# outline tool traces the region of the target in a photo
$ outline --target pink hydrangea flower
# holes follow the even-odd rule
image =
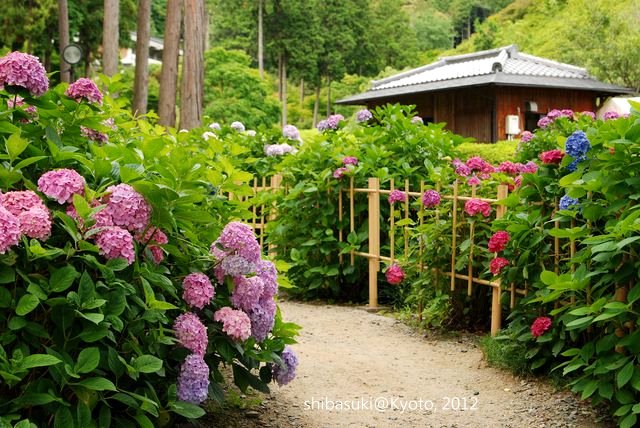
[[[173,328],[180,345],[190,350],[195,354],[201,356],[205,355],[208,343],[207,328],[196,315],[190,312],[188,312],[178,316],[174,321]]]
[[[607,111],[604,115],[604,120],[612,120],[617,119],[621,116],[615,111]]]
[[[472,157],[467,160],[466,165],[469,169],[477,171],[483,171],[488,163],[483,159],[482,158],[475,156],[477,157]]]
[[[23,234],[30,238],[38,239],[43,241],[49,238],[51,234],[52,225],[49,211],[38,207],[34,207],[26,211],[21,212],[17,217],[20,224],[20,229]]]
[[[133,238],[129,231],[119,227],[114,226],[110,226],[95,235],[95,240],[101,254],[105,256],[107,259],[124,258],[130,265],[135,259],[135,254]]]
[[[261,260],[257,265],[256,272],[256,276],[262,280],[263,284],[263,292],[260,298],[263,299],[272,299],[276,294],[278,290],[277,271],[275,265],[271,261],[265,260]]]
[[[510,239],[509,233],[505,231],[498,231],[489,239],[488,246],[489,251],[495,253],[502,251],[506,248],[506,246]]]
[[[82,126],[80,126],[81,131],[81,135],[87,138],[92,141],[99,143],[100,145],[105,144],[109,142],[109,138],[107,134],[101,132],[93,129]]]
[[[27,190],[28,191],[11,191],[0,195],[0,201],[3,207],[15,216],[17,216],[21,213],[29,210],[33,208],[38,208],[46,211],[46,207],[41,199],[35,192]]]
[[[528,131],[523,131],[520,138],[520,142],[522,143],[526,143],[532,140],[534,136],[534,135],[532,132]]]
[[[358,165],[358,159],[355,157],[351,156],[347,156],[343,158],[342,162],[344,166],[351,165],[355,166]]]
[[[464,210],[469,216],[473,216],[477,214],[481,214],[485,217],[489,216],[491,212],[491,207],[488,202],[473,198],[466,201]]]
[[[536,173],[538,169],[538,165],[534,162],[532,161],[528,161],[527,163],[523,165],[521,164],[517,164],[519,168],[519,172],[522,173],[527,173],[534,174]]]
[[[123,227],[131,231],[142,231],[148,226],[151,216],[151,208],[142,195],[137,192],[129,184],[121,184],[114,186],[109,186],[106,190],[107,207],[103,211],[110,216],[114,225]]]
[[[531,324],[531,332],[534,337],[539,337],[543,335],[547,331],[551,328],[552,324],[551,318],[547,317],[539,317]]]
[[[17,245],[20,241],[21,233],[19,221],[13,214],[0,205],[0,254],[4,254],[10,247]]]
[[[497,258],[492,259],[490,263],[490,270],[492,274],[496,276],[499,275],[503,268],[509,265],[509,261],[506,259],[501,257],[497,257]]]
[[[400,284],[404,280],[405,276],[403,269],[399,265],[394,263],[389,267],[385,273],[386,278],[389,283],[395,285]]]
[[[497,170],[500,172],[510,175],[515,175],[519,173],[520,167],[516,164],[512,162],[508,161],[504,161],[498,166]]]
[[[337,179],[341,179],[348,170],[348,168],[344,167],[339,167],[332,173],[333,177]]]
[[[590,111],[584,111],[580,113],[580,115],[585,116],[587,116],[593,120],[597,119],[596,118],[596,114],[594,112]]]
[[[68,169],[58,169],[47,172],[40,177],[38,181],[38,189],[49,197],[55,200],[60,204],[72,202],[74,194],[83,195],[86,183],[84,178],[74,170]]]
[[[0,86],[18,86],[27,89],[32,95],[37,96],[43,95],[48,90],[49,84],[45,69],[42,65],[37,57],[27,54],[15,51],[6,55],[0,59]]]
[[[229,307],[223,307],[214,313],[214,321],[223,323],[223,330],[233,341],[245,341],[251,334],[251,322],[249,316],[244,312],[240,310],[235,310]]]
[[[461,164],[455,167],[455,173],[460,176],[465,177],[469,176],[471,174],[471,170],[468,166],[464,164]]]
[[[182,283],[183,287],[183,293],[182,297],[187,304],[193,307],[200,309],[209,304],[215,295],[215,290],[208,277],[202,273],[191,273],[185,277]]]
[[[254,232],[250,226],[240,222],[230,222],[225,226],[218,239],[211,245],[211,251],[215,256],[214,248],[218,248],[223,251],[226,255],[237,254],[251,263],[257,263],[261,257],[261,249]]]
[[[435,190],[426,190],[422,196],[422,202],[424,206],[424,207],[431,208],[439,205],[441,201],[441,197],[439,193]]]
[[[164,253],[162,249],[159,245],[164,245],[168,243],[168,238],[164,232],[157,228],[152,227],[147,229],[144,236],[141,236],[139,232],[135,238],[139,242],[146,246],[151,253],[154,263],[159,264],[164,258]]]
[[[554,149],[556,150],[552,150],[540,153],[539,157],[541,161],[545,164],[560,164],[565,154],[559,149]]]
[[[68,86],[64,94],[79,102],[83,99],[97,104],[102,105],[103,96],[95,83],[91,79],[85,78],[80,78]]]
[[[389,203],[392,204],[396,202],[405,202],[407,198],[407,197],[406,193],[400,190],[394,190],[390,192],[388,199]]]
[[[470,186],[476,186],[481,184],[481,180],[477,177],[476,176],[472,176],[467,180],[467,184]]]
[[[256,276],[248,278],[241,276],[234,278],[235,287],[231,296],[230,300],[233,306],[246,312],[249,312],[253,306],[259,302],[264,290],[264,282],[260,277]]]

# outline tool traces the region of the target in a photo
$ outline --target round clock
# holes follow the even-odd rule
[[[73,43],[66,46],[63,50],[62,55],[65,61],[69,64],[73,65],[79,63],[83,57],[83,53],[82,49],[78,44]]]

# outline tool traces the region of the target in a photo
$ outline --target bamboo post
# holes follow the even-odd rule
[[[440,270],[436,266],[435,271],[435,281],[436,287],[440,288]],[[439,205],[437,205],[435,211],[435,221],[437,226],[439,227],[440,214],[439,211]],[[436,190],[439,194],[441,191],[441,184],[439,181],[436,185]]]
[[[281,187],[282,181],[282,175],[276,174],[270,178],[270,189],[272,193],[277,193]],[[272,204],[272,207],[269,214],[268,221],[274,221],[277,216],[276,212],[277,206],[275,200]],[[272,243],[269,243],[268,251],[269,255],[275,257],[277,253],[276,248]]]
[[[451,291],[455,291],[455,266],[457,238],[456,232],[457,226],[457,217],[458,195],[458,182],[459,181],[455,180],[453,186],[453,197],[452,220],[452,244],[451,267],[451,278],[450,287]]]
[[[354,232],[355,228],[354,219],[354,178],[350,177],[349,193],[350,211],[350,232]],[[355,262],[355,256],[354,251],[350,251],[350,263],[352,267]]]
[[[560,242],[559,237],[555,236],[554,239],[554,271],[557,276],[559,274],[560,254]],[[558,200],[556,197],[554,200],[554,205],[556,210],[560,209],[558,205]],[[559,230],[559,220],[554,220],[554,228]]]
[[[266,206],[262,205],[260,211],[260,247],[262,248],[264,244],[265,221],[265,207]],[[266,177],[262,177],[262,189],[266,189]],[[254,190],[254,195],[257,194],[257,188],[255,192]],[[254,206],[254,216],[255,214],[255,204]]]
[[[377,273],[378,274],[380,262],[380,229],[379,225],[380,207],[379,178],[368,178],[368,184],[369,192],[368,196],[369,226],[369,300],[368,310],[378,310],[378,305]]]
[[[470,242],[469,250],[468,265],[468,269],[467,290],[468,296],[472,296],[473,280],[473,254],[474,246],[475,224],[475,220],[472,220],[470,227],[470,234],[469,238]],[[476,185],[472,185],[472,198],[476,198]]]
[[[571,272],[575,274],[576,268],[576,266],[573,260],[576,252],[576,243],[574,238],[570,238],[570,252],[571,268]],[[571,300],[570,298],[571,304],[574,304],[576,300],[575,293],[572,293]],[[572,217],[571,222],[571,229],[575,228],[575,221]]]
[[[391,259],[390,263],[392,264],[394,263],[395,247],[395,218],[394,220],[395,215],[394,204],[390,204],[390,259]],[[392,178],[390,181],[390,191],[393,192],[394,188],[394,181]]]
[[[422,274],[424,267],[423,257],[424,251],[424,245],[422,235],[419,235],[420,238],[419,243],[419,270]],[[419,223],[420,229],[424,222],[424,217],[425,213],[424,204],[420,203],[419,218]],[[425,191],[424,188],[424,181],[420,181],[420,194],[423,195]]]
[[[496,280],[497,284],[493,287],[492,294],[491,324],[491,335],[496,336],[501,328],[501,280]],[[498,186],[497,199],[500,200],[505,199],[508,195],[508,186],[503,184]],[[505,215],[506,211],[506,206],[502,205],[498,205],[496,208],[496,218],[499,219]]]

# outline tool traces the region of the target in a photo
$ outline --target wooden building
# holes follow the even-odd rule
[[[446,122],[449,130],[464,136],[473,137],[480,142],[493,142],[514,137],[525,130],[534,131],[539,118],[553,109],[571,109],[577,112],[592,111],[609,96],[633,93],[630,89],[601,82],[590,76],[585,69],[519,52],[515,45],[458,56],[445,57],[434,63],[373,82],[370,90],[364,93],[338,100],[337,104],[365,105],[370,108],[388,103],[412,104],[425,122]]]

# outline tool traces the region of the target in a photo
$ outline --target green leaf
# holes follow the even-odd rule
[[[17,305],[16,310],[16,314],[22,316],[26,315],[34,310],[39,304],[39,299],[35,296],[31,294],[24,294],[20,299]]]
[[[163,361],[155,356],[149,355],[142,355],[142,356],[135,358],[131,364],[136,370],[142,373],[153,373],[157,372],[161,369],[163,365]]]
[[[621,388],[628,383],[631,379],[633,375],[634,370],[634,366],[633,361],[628,363],[617,373],[616,378],[618,388]]]
[[[74,428],[74,420],[71,411],[67,407],[60,406],[55,414],[54,423],[54,428]]]
[[[637,415],[633,413],[631,413],[621,420],[620,423],[619,427],[622,428],[632,428],[636,426],[637,419]]]
[[[84,387],[91,390],[100,391],[108,390],[111,391],[117,391],[115,385],[109,380],[105,378],[101,377],[96,377],[92,378],[85,379],[75,384]]]
[[[78,293],[81,303],[87,302],[93,299],[95,295],[95,285],[93,281],[87,271],[83,272],[79,282]]]
[[[86,348],[81,351],[79,355],[76,363],[74,369],[75,373],[87,373],[91,372],[96,369],[99,364],[100,358],[100,353],[98,347],[93,347],[89,348]]]
[[[73,265],[67,265],[59,269],[54,270],[50,278],[49,283],[50,288],[52,291],[59,292],[65,291],[67,289],[71,286],[76,278],[80,276],[80,275],[77,271]]]
[[[13,297],[11,293],[8,289],[4,287],[0,287],[0,308],[7,308],[11,307],[11,303],[13,299]]]
[[[134,418],[138,423],[140,427],[141,428],[154,428],[154,424],[152,422],[147,416],[142,413],[138,413],[138,414],[134,416]]]
[[[78,215],[83,218],[87,218],[91,212],[91,208],[85,198],[79,194],[75,193],[73,196],[73,205]]]
[[[22,152],[23,152],[30,143],[29,141],[25,139],[20,136],[20,132],[18,131],[10,136],[5,143],[8,155],[12,163]]]
[[[15,165],[15,169],[20,169],[35,163],[39,162],[41,160],[46,159],[49,157],[47,156],[34,156],[28,158],[21,161]]]
[[[201,417],[205,415],[205,411],[200,407],[194,404],[182,401],[178,401],[170,405],[170,410],[179,415],[189,419],[196,419]]]
[[[104,320],[104,315],[101,313],[85,313],[78,311],[76,311],[77,314],[91,322],[97,325],[98,324]]]
[[[0,284],[11,284],[15,282],[15,271],[12,267],[3,265],[1,266],[0,267]]]
[[[150,309],[163,310],[168,310],[179,309],[178,307],[168,302],[153,299],[148,305]]]
[[[25,370],[30,369],[36,367],[45,367],[54,365],[62,362],[60,359],[54,356],[45,354],[33,354],[24,358],[20,364],[20,369]]]

